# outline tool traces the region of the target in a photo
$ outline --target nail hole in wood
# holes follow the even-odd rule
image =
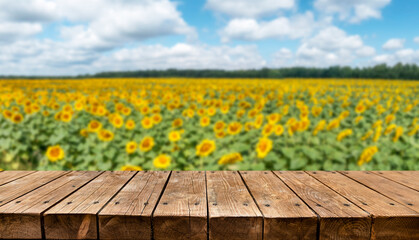
[[[316,204],[316,206],[321,207],[321,205],[320,204]]]
[[[168,205],[168,203],[166,202],[164,202],[163,205]]]
[[[270,207],[270,204],[265,204],[266,207]]]
[[[42,203],[46,204],[50,202],[49,201],[45,201]]]
[[[73,185],[72,185],[73,188],[77,186]]]
[[[248,204],[246,203],[242,204],[245,206],[248,206]]]
[[[361,203],[364,205],[369,205],[366,203]]]
[[[409,203],[406,205],[413,206],[413,204],[411,203]]]
[[[350,206],[350,205],[345,203],[344,206]]]
[[[145,206],[148,205],[148,202],[145,202],[144,204]]]
[[[217,206],[217,203],[214,203],[211,205],[216,206]]]
[[[311,173],[316,174],[316,172],[313,172]]]
[[[264,172],[264,174],[268,174],[268,172]]]
[[[16,203],[21,203],[21,201],[16,201]]]
[[[120,204],[120,202],[115,202],[115,206],[116,205]]]
[[[300,206],[300,204],[298,203],[296,203],[295,206]]]
[[[197,202],[193,205],[199,205],[199,203]]]
[[[72,202],[67,202],[68,205],[72,204]]]
[[[243,174],[247,174],[247,172],[243,172]]]
[[[388,203],[391,205],[396,205],[393,203]]]
[[[331,172],[332,174],[336,174],[336,172]]]
[[[100,201],[97,201],[93,202],[93,204],[98,204],[99,202]]]
[[[211,171],[211,173],[214,173],[214,171]]]

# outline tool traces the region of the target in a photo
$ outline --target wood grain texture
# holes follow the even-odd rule
[[[159,240],[171,240],[184,239],[203,240],[207,239],[207,207],[206,192],[205,171],[175,171],[171,176],[165,190],[153,215],[154,239]]]
[[[14,180],[28,175],[34,173],[34,171],[0,171],[0,186],[8,183]]]
[[[77,190],[86,183],[101,173],[97,172],[71,172],[39,188],[0,207],[0,239],[41,239],[42,237],[41,228],[41,216],[43,212],[64,198]]]
[[[261,211],[264,217],[264,240],[283,239],[316,239],[317,225],[317,215],[294,193],[275,175],[269,171],[260,172],[258,171],[242,171],[240,173]]]
[[[44,213],[44,221],[45,235],[47,239],[97,239],[97,214],[107,203],[135,174],[135,172],[105,172],[83,187],[73,194],[66,198],[56,205]]]
[[[55,171],[39,171],[15,180],[4,185],[0,186],[0,206],[4,205],[11,201],[36,189],[68,173],[69,172]]]
[[[388,179],[369,172],[359,171],[346,171],[341,173],[343,174],[384,195],[393,200],[393,202],[389,202],[389,205],[400,203],[413,210],[419,213],[419,192],[412,189],[403,185]]]
[[[162,172],[140,172],[114,197],[108,205],[103,208],[99,214],[99,235],[100,239],[150,239],[151,235],[151,217],[154,209],[170,174],[169,170]]]
[[[378,175],[399,183],[416,190],[419,191],[419,171],[372,171],[372,173],[378,174]]]
[[[361,184],[343,175],[336,172],[308,172],[309,174],[352,202],[372,215],[373,219],[371,234],[371,239],[412,239],[419,238],[419,214],[412,210],[400,204],[389,205],[394,201]]]
[[[367,213],[326,186],[304,172],[291,172],[275,171],[274,173],[280,178],[307,204],[317,213],[320,218],[319,234],[319,239],[369,239],[370,237],[371,219]]]
[[[240,239],[262,239],[262,227],[263,219],[262,215],[254,201],[243,182],[238,172],[232,171],[219,171],[215,172],[207,172],[207,184],[209,225],[209,239],[214,240],[221,240],[228,239],[233,240]]]

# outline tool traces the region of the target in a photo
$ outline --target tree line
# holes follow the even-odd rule
[[[164,77],[199,78],[332,78],[377,79],[396,79],[419,80],[419,67],[415,64],[405,64],[399,63],[393,66],[389,66],[385,64],[381,64],[374,66],[361,68],[344,66],[334,66],[326,68],[297,67],[281,68],[268,68],[244,70],[225,70],[209,69],[193,70],[189,69],[183,70],[178,69],[156,70],[121,71],[115,72],[103,72],[91,75],[89,74],[74,76],[58,76],[54,77],[32,76],[0,76],[0,78],[62,78],[128,78],[151,77],[155,78]]]

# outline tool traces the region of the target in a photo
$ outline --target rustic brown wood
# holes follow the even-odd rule
[[[1,175],[0,176],[0,186],[12,181],[28,175],[34,173],[34,171],[0,171]]]
[[[371,239],[412,239],[419,238],[419,213],[416,212],[400,204],[389,205],[394,201],[347,177],[336,172],[307,172],[312,176],[372,215],[373,219],[371,234]]]
[[[345,172],[341,172],[345,175],[380,193],[388,197],[394,201],[398,202],[412,209],[417,212],[419,212],[419,192],[412,189],[403,185],[388,179],[369,172],[357,171],[349,171]],[[389,205],[396,204],[395,202],[389,202]]]
[[[0,207],[0,239],[42,239],[41,215],[44,211],[75,191],[93,178],[100,174],[99,172],[72,172],[39,188]]]
[[[4,185],[0,186],[0,206],[4,205],[13,200],[38,188],[39,187],[44,185],[58,178],[63,175],[68,174],[68,172],[56,171],[40,171],[34,173],[15,180]]]
[[[367,213],[326,186],[304,172],[291,172],[275,171],[275,173],[280,178],[307,204],[317,213],[320,218],[319,234],[319,239],[369,239],[370,237],[371,219]]]
[[[155,211],[153,215],[154,239],[159,240],[193,239],[200,240],[198,239],[207,240],[207,207],[206,192],[205,171],[195,172],[181,171],[172,172],[170,179]]]
[[[416,190],[419,191],[419,171],[373,171],[372,173],[378,174],[378,175],[399,183]]]
[[[162,172],[139,172],[111,201],[99,214],[99,239],[150,239],[151,235],[151,217],[154,209],[170,174],[169,170]],[[182,194],[180,190],[179,194]]]
[[[221,240],[228,239],[233,240],[240,239],[262,239],[262,226],[263,220],[262,215],[247,189],[237,171],[218,171],[216,172],[207,172],[207,184],[209,224],[209,239],[214,240]]]
[[[262,172],[250,171],[242,171],[240,173],[261,211],[264,218],[264,240],[289,239],[316,239],[317,225],[317,217],[315,213],[273,173],[269,171]]]
[[[97,214],[107,203],[135,174],[135,172],[105,172],[73,194],[63,200],[49,210],[44,213],[44,221],[45,235],[47,239],[97,239]]]

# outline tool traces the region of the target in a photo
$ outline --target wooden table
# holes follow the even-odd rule
[[[116,172],[6,171],[0,173],[0,239],[215,239],[261,239],[419,239],[419,171],[375,172],[339,172],[235,171],[209,171]]]

